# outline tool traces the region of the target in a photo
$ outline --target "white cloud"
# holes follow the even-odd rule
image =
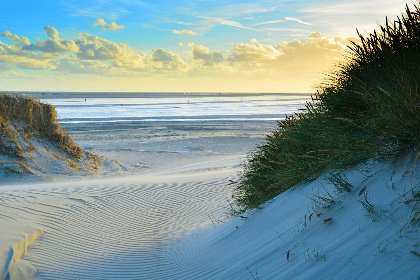
[[[138,70],[143,71],[146,67],[145,62],[144,62],[146,54],[142,53],[136,52],[125,44],[120,43],[116,43],[96,36],[91,35],[87,33],[82,33],[84,34],[79,34],[79,38],[75,42],[80,50],[77,54],[78,57],[85,60],[99,60],[108,61],[112,62],[114,66],[128,68],[132,70]]]
[[[248,27],[245,26],[238,22],[229,20],[222,18],[207,17],[203,16],[199,16],[199,18],[201,18],[209,20],[212,22],[214,22],[223,25],[235,27],[243,29],[251,30],[255,31],[259,31],[259,30]]]
[[[240,62],[257,61],[262,62],[268,60],[273,60],[277,59],[283,55],[285,55],[275,47],[271,45],[257,44],[249,44],[237,43],[233,48],[233,53],[229,60],[229,61],[234,62]]]
[[[293,80],[297,83],[307,84],[322,77],[321,73],[327,72],[342,58],[348,42],[346,39],[327,37],[319,33],[313,33],[309,35],[307,40],[297,40],[286,42],[282,42],[278,45],[260,44],[246,44],[240,43],[235,45],[232,49],[232,53],[227,59],[231,66],[236,71],[237,75],[247,76],[253,79],[261,78],[280,80],[288,84]]]
[[[418,1],[410,0],[395,0],[391,1],[377,0],[344,0],[334,2],[309,5],[297,11],[305,14],[304,18],[308,20],[316,26],[318,31],[342,37],[356,36],[356,28],[362,32],[371,32],[377,27],[376,23],[385,23],[385,17],[392,21],[398,16],[404,13],[406,3],[410,6]]]
[[[30,45],[30,39],[24,36],[20,37],[18,35],[12,34],[12,33],[8,31],[4,31],[1,35],[2,37],[10,39],[14,43],[17,48],[19,48],[26,45]]]
[[[51,54],[47,54],[43,53],[39,54],[29,51],[22,50],[16,47],[16,45],[10,45],[0,42],[0,62],[9,65],[15,65],[21,68],[40,69],[49,69],[53,68],[49,63],[53,56]]]
[[[288,21],[293,21],[306,25],[312,25],[312,23],[307,22],[297,18],[291,17],[285,17],[285,20]]]
[[[184,29],[182,30],[173,30],[171,31],[175,34],[184,35],[190,35],[194,36],[198,34],[196,33],[191,30],[188,30]]]
[[[284,19],[280,20],[275,20],[269,21],[253,24],[253,26],[257,26],[271,24],[278,23],[282,23],[290,21],[298,22],[298,23],[306,25],[311,25],[313,24],[299,19],[298,18],[290,17],[285,17]]]
[[[80,50],[73,40],[66,40],[60,39],[58,31],[54,27],[50,26],[45,26],[44,29],[46,33],[49,38],[44,40],[36,39],[36,44],[25,45],[21,48],[24,50],[33,51],[40,51],[50,53],[56,53],[65,52],[63,53],[72,52],[76,53]]]
[[[161,49],[154,49],[152,50],[153,52],[150,58],[151,66],[152,64],[155,69],[162,70],[182,71],[187,71],[188,67],[186,63],[177,55],[169,51],[159,48]]]
[[[189,23],[182,21],[177,21],[176,24],[184,25],[189,26],[187,25],[191,25],[191,23]]]
[[[187,45],[192,49],[190,51],[192,58],[193,61],[202,61],[204,66],[213,66],[218,63],[223,62],[224,58],[223,54],[219,52],[210,52],[209,48],[206,47],[202,45],[195,45],[195,44],[191,42]]]
[[[45,26],[45,31],[48,36],[46,40],[37,40],[36,44],[29,44],[27,39],[4,31],[4,37],[11,38],[17,43],[10,45],[0,42],[0,68],[11,77],[19,77],[19,69],[46,69],[61,73],[83,75],[87,77],[150,77],[171,77],[187,81],[189,77],[199,80],[217,79],[228,85],[228,81],[243,81],[250,85],[252,80],[256,83],[264,80],[266,86],[275,84],[289,88],[298,87],[300,91],[307,90],[310,84],[323,76],[319,73],[328,71],[341,56],[349,39],[345,39],[325,36],[320,33],[311,33],[306,40],[297,40],[280,43],[276,45],[258,43],[257,39],[252,38],[250,43],[237,43],[230,49],[219,51],[212,51],[206,46],[192,43],[188,43],[190,59],[189,63],[182,60],[179,55],[163,48],[152,49],[150,54],[136,51],[126,44],[118,43],[86,33],[79,34],[76,40],[62,40],[57,30],[50,26]],[[180,41],[179,46],[185,46]]]
[[[89,60],[81,60],[75,56],[69,56],[71,57],[66,57],[54,62],[55,66],[58,71],[67,73],[67,72],[71,73],[94,74],[99,74],[101,75],[108,74],[112,71],[112,67],[104,63],[99,61]]]
[[[116,31],[118,30],[123,29],[126,27],[123,25],[119,25],[114,22],[109,23],[111,24],[106,23],[106,21],[105,20],[101,18],[97,18],[97,19],[93,24],[93,26],[101,26],[102,28],[102,30],[108,30]]]
[[[400,14],[404,9],[406,3],[410,5],[416,2],[411,0],[394,0],[392,1],[374,0],[367,1],[363,0],[353,0],[351,1],[342,1],[334,3],[324,3],[311,6],[301,9],[299,12],[311,13],[323,15],[357,15],[364,14],[375,15]]]
[[[247,1],[241,1],[236,4],[229,4],[228,0],[225,4],[216,6],[216,8],[209,11],[209,14],[214,15],[218,15],[219,17],[228,18],[249,17],[255,15],[261,15],[261,14],[273,12],[280,7],[283,6],[282,1],[275,0],[277,1],[254,1],[251,3],[243,3]],[[199,10],[202,12],[202,9]]]

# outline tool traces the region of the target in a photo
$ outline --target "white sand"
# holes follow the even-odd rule
[[[66,128],[75,141],[87,150],[115,159],[118,163],[107,161],[97,175],[90,176],[80,172],[77,180],[67,181],[76,174],[55,174],[53,167],[54,162],[38,161],[42,170],[49,170],[54,182],[50,181],[44,172],[44,178],[6,176],[0,187],[0,247],[0,279],[4,279],[9,272],[11,279],[26,279],[35,274],[34,279],[114,279],[118,278],[145,279],[153,278],[163,259],[163,243],[191,230],[226,221],[229,217],[229,206],[233,189],[231,182],[236,180],[245,155],[263,140],[264,135],[276,124],[245,124],[241,127],[230,123],[177,123],[166,122],[127,124],[117,127],[113,123],[102,126],[80,127],[73,125]],[[10,249],[16,244],[24,244],[22,253]],[[32,236],[35,231],[35,237],[26,242],[27,237]],[[19,179],[17,185],[10,182],[15,179]],[[26,179],[29,183],[21,184]]]
[[[404,175],[413,165],[408,158],[400,160],[396,165],[371,163],[344,173],[354,187],[350,193],[338,193],[325,177],[305,186],[278,196],[261,210],[229,220],[229,205],[234,186],[230,183],[237,180],[241,165],[247,152],[251,151],[275,125],[247,122],[240,125],[229,123],[176,123],[166,122],[127,124],[119,128],[111,125],[85,127],[74,125],[65,127],[76,142],[86,149],[117,160],[119,164],[109,163],[95,176],[85,176],[69,182],[70,176],[55,177],[55,181],[30,184],[3,184],[0,188],[0,268],[0,279],[75,279],[416,279],[420,276],[419,257],[414,252],[420,253],[419,224],[404,227],[416,202],[405,204],[401,202],[411,198],[411,187],[420,188],[419,163],[414,171]],[[359,191],[365,186],[368,200],[373,204],[373,213],[368,213],[362,205],[364,194],[358,196]],[[336,202],[328,207],[314,205],[314,201],[323,202],[319,197],[328,197]],[[322,222],[331,217],[331,222]]]
[[[171,264],[169,269],[180,272],[173,279],[376,279],[418,279],[420,275],[419,261],[420,249],[419,220],[413,225],[409,224],[413,208],[420,209],[418,202],[403,203],[412,198],[412,185],[416,188],[418,193],[420,186],[420,162],[414,172],[403,175],[414,166],[407,158],[398,161],[395,165],[391,164],[369,163],[343,173],[354,187],[350,193],[338,191],[325,176],[307,185],[280,195],[268,203],[262,210],[235,218],[212,229],[202,230],[167,246],[167,263]],[[373,206],[370,214],[362,204],[365,200],[364,194],[367,194],[367,199]],[[323,198],[335,201],[331,204],[326,203]],[[363,194],[357,195],[366,186]]]

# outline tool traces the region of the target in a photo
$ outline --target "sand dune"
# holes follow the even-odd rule
[[[5,244],[8,237],[17,236],[9,246],[19,244],[22,253],[12,259],[3,248],[1,257],[7,259],[9,275],[34,275],[32,279],[254,279],[363,279],[415,279],[420,274],[416,252],[420,251],[420,241],[418,237],[418,226],[409,223],[415,203],[403,203],[411,197],[412,186],[417,189],[420,182],[419,162],[414,168],[409,156],[394,164],[370,162],[340,174],[354,186],[349,193],[338,190],[328,179],[328,173],[310,184],[287,192],[270,201],[262,210],[245,213],[229,221],[229,202],[233,189],[229,182],[237,180],[235,162],[231,156],[218,156],[221,161],[196,162],[164,174],[140,175],[79,181],[30,185],[16,185],[5,188],[0,195],[0,210],[3,228],[0,243]],[[373,205],[371,210],[362,205],[367,200]],[[366,197],[358,194],[365,187]],[[15,232],[27,232],[26,236]],[[333,202],[326,203],[325,198]]]
[[[406,157],[394,163],[369,162],[341,174],[354,186],[350,192],[339,191],[328,179],[328,174],[309,184],[284,193],[267,203],[262,210],[252,211],[230,219],[230,204],[239,172],[247,154],[264,140],[264,135],[277,124],[251,121],[238,125],[232,122],[131,123],[119,128],[111,124],[92,124],[89,128],[76,124],[67,125],[66,129],[77,144],[84,149],[118,161],[107,161],[97,174],[81,174],[74,180],[64,174],[55,174],[49,169],[53,182],[32,182],[21,176],[18,184],[3,184],[0,189],[0,279],[260,279],[417,279],[420,275],[418,264],[420,252],[420,240],[418,236],[418,222],[411,226],[410,220],[419,208],[418,200],[406,203],[420,187],[419,162],[413,166],[412,158]]]
[[[412,225],[410,221],[414,213],[419,209],[415,202],[403,203],[412,197],[412,187],[418,192],[420,185],[420,162],[412,170],[413,164],[408,157],[395,163],[386,163],[370,162],[355,169],[348,170],[342,175],[354,186],[350,193],[338,191],[328,179],[327,174],[310,184],[282,194],[266,204],[262,210],[242,215],[219,225],[214,229],[209,228],[192,234],[166,246],[166,263],[171,264],[171,271],[177,271],[167,279],[418,279],[420,272],[418,267],[420,248],[420,241],[418,233],[418,222]],[[372,204],[372,209],[362,204],[367,201]],[[358,193],[365,187],[365,196]],[[335,201],[327,203],[323,198]]]
[[[112,131],[112,125],[93,134],[88,131],[80,131],[77,126],[69,127],[69,133],[81,147],[88,150],[93,146],[94,153],[117,159],[121,168],[117,170],[103,166],[101,175],[80,177],[77,181],[68,182],[63,175],[54,178],[54,182],[2,186],[0,193],[0,219],[2,227],[0,231],[0,246],[6,250],[23,239],[23,233],[41,230],[45,233],[38,238],[20,258],[13,258],[31,269],[22,269],[27,275],[26,279],[33,275],[33,279],[164,279],[173,274],[172,268],[165,263],[165,244],[193,230],[219,224],[229,219],[233,188],[231,182],[237,180],[239,169],[246,153],[253,149],[264,138],[256,135],[258,130],[267,129],[265,125],[259,129],[251,126],[244,130],[231,131],[232,124],[216,125],[217,129],[189,129],[188,125],[177,127],[171,126],[172,135],[168,135],[161,127],[154,124],[142,124],[147,126],[147,132],[132,127],[124,131],[124,137],[116,137],[121,131]],[[7,261],[3,261],[3,279],[8,271],[12,279],[20,279]]]

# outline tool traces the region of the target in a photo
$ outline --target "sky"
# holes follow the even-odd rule
[[[349,42],[357,40],[356,28],[363,34],[373,31],[379,23],[384,23],[386,15],[391,21],[403,13],[407,2],[410,6],[417,1],[395,0],[223,0],[169,0],[165,1],[159,0],[2,0],[0,15],[0,91],[67,91],[98,92],[243,92],[310,93],[315,91],[317,86],[339,63],[343,63]]]

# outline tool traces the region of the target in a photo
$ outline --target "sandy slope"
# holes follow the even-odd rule
[[[408,199],[412,199],[412,185],[419,193],[420,183],[420,162],[416,166],[414,172],[404,174],[413,167],[412,162],[406,158],[398,161],[395,165],[371,162],[348,171],[343,174],[353,186],[350,192],[339,192],[325,176],[307,185],[280,195],[270,202],[261,210],[242,218],[238,217],[218,226],[214,229],[206,229],[167,246],[167,254],[171,269],[180,271],[174,279],[416,279],[420,277],[419,259],[420,247],[419,220],[413,225],[409,224],[413,208],[419,209],[418,201],[405,204]],[[364,194],[373,207],[369,211],[361,204],[366,201]],[[363,194],[357,195],[365,187]]]

